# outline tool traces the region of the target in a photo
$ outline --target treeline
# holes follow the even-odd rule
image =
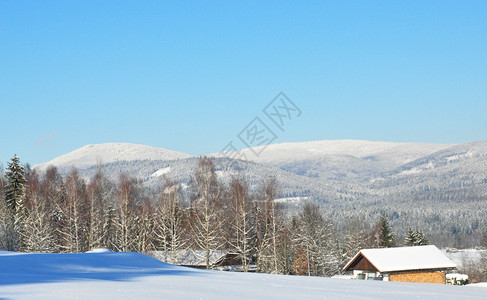
[[[0,193],[4,198],[0,203],[0,249],[14,251],[37,252],[83,252],[96,248],[108,248],[113,251],[135,251],[145,253],[156,250],[176,255],[179,250],[191,249],[203,253],[207,268],[211,267],[210,257],[215,250],[227,250],[241,254],[244,271],[254,264],[260,272],[290,274],[328,276],[339,273],[346,262],[362,248],[395,246],[389,242],[392,237],[387,220],[384,216],[373,227],[358,219],[341,224],[339,234],[336,225],[326,219],[317,204],[306,203],[297,215],[288,216],[285,211],[275,200],[278,194],[278,183],[272,178],[262,182],[258,192],[250,193],[248,183],[243,178],[233,177],[227,185],[219,181],[212,159],[205,157],[200,158],[190,185],[184,188],[177,183],[165,178],[157,192],[147,189],[136,179],[122,174],[117,183],[108,180],[100,169],[88,182],[82,179],[74,168],[67,176],[61,176],[55,167],[50,167],[42,174],[21,165],[18,158],[14,156],[4,176],[0,176]]]

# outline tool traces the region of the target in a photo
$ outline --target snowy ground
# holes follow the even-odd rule
[[[325,278],[225,272],[198,270],[170,265],[138,253],[115,253],[99,251],[93,253],[73,254],[23,254],[8,252],[0,252],[0,299],[7,299],[226,299],[353,299],[379,299],[383,298],[406,299],[416,298],[425,299],[486,299],[487,289],[481,285],[475,286],[451,286],[431,284],[420,284],[389,282],[345,280]]]

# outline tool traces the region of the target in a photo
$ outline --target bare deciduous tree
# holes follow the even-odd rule
[[[248,260],[251,256],[252,250],[250,238],[252,230],[249,220],[249,203],[248,186],[246,182],[239,178],[233,178],[230,184],[230,195],[233,205],[232,221],[233,235],[230,241],[230,243],[235,250],[242,255],[242,264],[244,272],[248,272]]]
[[[173,181],[167,180],[163,185],[156,212],[156,216],[154,217],[156,226],[155,235],[160,249],[164,251],[165,259],[166,261],[175,262],[176,260],[177,251],[185,248],[186,242],[184,239],[183,213],[182,197],[183,197],[180,185]]]
[[[278,214],[276,210],[276,206],[275,199],[277,195],[277,184],[276,179],[272,178],[262,184],[262,195],[264,199],[264,223],[262,236],[259,242],[258,257],[258,267],[265,272],[274,273],[279,273],[278,254],[278,243],[279,225]]]
[[[295,241],[299,249],[303,250],[307,259],[308,266],[307,275],[326,276],[336,273],[339,263],[337,249],[338,251],[337,242],[333,239],[332,228],[332,224],[324,219],[317,204],[308,202],[304,206],[297,219],[297,230],[295,233]]]
[[[26,214],[24,240],[25,241],[24,250],[34,252],[50,252],[54,250],[53,245],[53,230],[50,215],[50,203],[42,196],[41,191],[42,185],[36,172],[32,171],[27,174],[26,201]]]
[[[136,247],[134,238],[136,225],[135,223],[136,211],[136,197],[138,196],[137,189],[137,183],[135,179],[131,178],[124,174],[122,174],[119,179],[118,198],[118,214],[116,222],[117,228],[117,234],[116,232],[117,239],[114,245],[118,251],[134,251]]]
[[[191,202],[191,207],[190,224],[192,232],[192,240],[196,248],[203,250],[205,264],[207,269],[211,268],[210,259],[213,252],[221,248],[223,244],[223,239],[221,234],[223,222],[218,212],[218,204],[221,202],[223,193],[215,172],[215,168],[212,160],[207,157],[201,157],[195,175],[198,194]]]
[[[64,201],[57,203],[58,207],[56,208],[62,213],[61,217],[64,224],[59,229],[62,241],[62,245],[59,245],[62,250],[68,252],[83,252],[88,250],[88,241],[87,237],[88,225],[87,219],[88,205],[85,182],[80,178],[77,170],[73,169],[66,179],[64,183],[65,193]]]

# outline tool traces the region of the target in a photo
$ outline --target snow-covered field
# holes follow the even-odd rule
[[[392,299],[485,299],[487,294],[485,287],[477,286],[451,286],[431,284],[420,284],[389,282],[345,280],[315,277],[239,273],[199,270],[175,266],[161,262],[143,254],[133,253],[118,253],[103,251],[95,251],[91,253],[73,254],[24,254],[9,252],[0,252],[0,299],[7,299],[267,299]]]

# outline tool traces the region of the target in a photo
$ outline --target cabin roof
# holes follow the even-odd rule
[[[379,272],[407,271],[412,270],[425,270],[448,269],[456,268],[456,264],[447,257],[434,245],[428,245],[426,246],[400,247],[394,248],[362,249],[349,262],[344,268],[345,271],[358,270],[357,265],[361,260],[365,259]]]
[[[188,250],[164,251],[151,251],[150,254],[157,259],[169,263],[176,265],[191,266],[206,266],[206,251],[202,250],[192,250],[186,249]],[[223,257],[230,251],[227,250],[211,250],[209,260],[210,265],[214,264]]]

